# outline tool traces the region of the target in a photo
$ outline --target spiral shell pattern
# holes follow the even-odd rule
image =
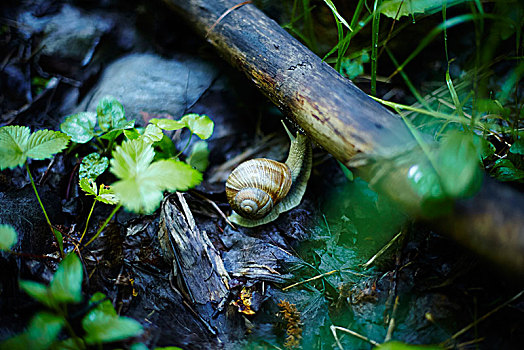
[[[245,218],[254,219],[262,218],[270,212],[272,208],[286,196],[292,184],[290,168],[285,164],[273,160],[262,158],[247,161],[239,165],[230,175],[226,183],[226,195],[228,200],[234,211]]]

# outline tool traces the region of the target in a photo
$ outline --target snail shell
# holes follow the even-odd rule
[[[259,219],[267,215],[275,205],[283,199],[288,193],[292,183],[291,176],[291,171],[288,165],[273,160],[262,158],[247,161],[239,165],[230,175],[226,183],[226,195],[229,202],[235,212],[244,217],[250,219]]]
[[[285,163],[263,158],[249,160],[239,165],[230,175],[226,183],[226,196],[234,211],[229,220],[241,226],[250,227],[261,225],[275,220],[280,214],[297,206],[303,197],[311,171],[312,160],[311,145],[309,140],[305,135],[299,134],[295,137],[287,131],[291,141],[289,155]]]

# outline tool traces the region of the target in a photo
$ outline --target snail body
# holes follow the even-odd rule
[[[312,159],[311,145],[309,139],[304,135],[297,133],[296,138],[288,132],[291,142],[289,154],[287,160],[283,163],[264,158],[252,159],[240,164],[230,175],[226,183],[226,196],[234,211],[229,219],[240,226],[251,227],[261,225],[275,220],[280,214],[297,206],[303,197],[311,171]]]

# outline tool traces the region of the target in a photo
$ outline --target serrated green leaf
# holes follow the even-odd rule
[[[144,182],[136,179],[136,177],[124,180],[118,181],[112,184],[113,189],[120,203],[124,205],[126,209],[138,213],[151,213],[157,209],[163,197],[163,192],[156,184]]]
[[[48,287],[40,283],[32,281],[25,280],[21,280],[19,283],[20,288],[24,291],[30,296],[44,305],[50,308],[54,308],[56,303],[54,301]]]
[[[86,178],[90,178],[94,180],[100,175],[107,169],[109,165],[109,161],[107,157],[103,157],[95,152],[90,154],[83,158],[79,170],[79,178],[81,179]]]
[[[27,157],[39,160],[47,159],[60,152],[67,146],[70,138],[69,136],[59,131],[44,130],[40,130],[30,135],[27,145],[27,152],[26,150]]]
[[[18,240],[18,236],[17,233],[11,225],[1,224],[0,225],[0,250],[7,250],[11,249],[12,246],[16,244]]]
[[[191,166],[183,162],[171,159],[163,160],[155,162],[149,167],[147,172],[144,177],[146,179],[154,183],[163,190],[176,191],[184,191],[197,185],[202,181],[202,174]]]
[[[115,149],[111,163],[111,172],[121,179],[112,185],[113,189],[119,200],[127,209],[141,213],[150,213],[157,208],[163,196],[163,190],[185,190],[198,184],[203,177],[199,172],[183,162],[172,160],[163,160],[152,163],[154,152],[152,146],[141,140],[128,140]]]
[[[113,153],[113,157],[110,162],[111,166],[110,171],[120,179],[127,179],[136,177],[147,169],[154,157],[154,151],[151,145],[141,140],[128,140],[123,142],[121,146],[117,146]]]
[[[187,126],[185,122],[172,120],[173,119],[159,118],[152,118],[149,122],[164,130],[168,130],[168,131],[181,129]]]
[[[69,116],[61,123],[60,127],[61,131],[70,136],[72,141],[78,143],[86,143],[92,139],[96,134],[94,130],[96,125],[97,119],[97,114],[93,112],[81,112]]]
[[[96,109],[99,125],[102,131],[106,132],[107,131],[117,129],[119,124],[120,125],[128,120],[125,119],[125,112],[123,107],[121,103],[112,96],[104,96],[99,102]]]
[[[110,186],[108,186],[101,184],[100,186],[99,193],[95,200],[97,200],[103,203],[111,205],[114,205],[118,203],[118,199],[115,194],[113,190]]]
[[[30,134],[30,130],[28,127],[16,126],[5,126],[0,128],[0,170],[7,168],[12,168],[23,165],[28,157],[25,152],[27,148],[27,144]]]
[[[85,339],[86,343],[91,344],[110,342],[122,340],[140,335],[143,331],[143,328],[140,323],[131,318],[115,316],[108,313],[104,309],[95,308],[84,317],[82,321],[82,325],[86,333]]]
[[[89,195],[97,196],[97,189],[96,184],[92,179],[88,178],[81,178],[79,182],[79,185],[81,189]]]
[[[49,286],[51,294],[56,302],[65,303],[76,303],[82,300],[81,290],[83,277],[83,268],[79,258],[74,253],[70,253],[60,264]]]
[[[204,140],[209,138],[213,134],[214,125],[213,121],[206,115],[192,114],[187,114],[180,120],[186,124],[189,129],[195,134]]]
[[[161,129],[157,126],[154,124],[148,124],[145,130],[143,135],[139,137],[148,143],[152,143],[160,141],[163,137],[163,133]]]
[[[207,142],[203,141],[199,141],[194,143],[192,147],[191,152],[189,156],[186,160],[186,163],[190,165],[201,172],[204,172],[207,168],[209,164],[209,151],[208,147]]]

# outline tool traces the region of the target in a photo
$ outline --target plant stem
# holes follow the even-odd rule
[[[96,198],[93,202],[92,206],[87,219],[86,221],[85,228],[81,236],[79,243],[81,243],[86,232],[89,224],[90,218],[93,212],[95,205],[97,201]]]
[[[112,218],[121,207],[122,205],[120,202],[113,210],[102,226],[101,226],[97,232],[85,245],[86,248],[89,244],[90,244],[100,235],[103,230],[107,225]]]
[[[191,141],[193,134],[193,132],[191,132],[190,136],[186,144],[182,150],[174,157],[177,158],[188,148],[188,147]]]
[[[45,209],[39,195],[33,178],[31,173],[27,161],[26,163],[26,169],[28,174],[34,191],[38,201],[44,214],[45,218],[50,229],[57,242],[60,249],[61,256],[64,257],[64,255],[63,246],[52,225]]]
[[[376,96],[376,86],[377,64],[378,57],[377,53],[378,49],[378,45],[380,14],[379,8],[382,0],[375,0],[374,3],[373,13],[372,32],[372,43],[371,66],[371,95]]]

